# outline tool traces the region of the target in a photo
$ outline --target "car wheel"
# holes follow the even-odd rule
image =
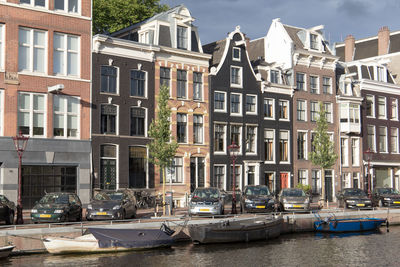
[[[379,208],[380,207],[383,207],[383,203],[381,199],[380,199],[378,203]]]
[[[9,225],[14,224],[14,213],[12,212],[11,211],[6,219],[6,224]]]

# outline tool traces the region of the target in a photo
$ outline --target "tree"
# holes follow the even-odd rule
[[[321,175],[322,191],[322,198],[324,202],[326,201],[325,186],[325,169],[331,168],[335,163],[338,157],[334,150],[334,145],[330,138],[329,134],[327,133],[328,129],[328,125],[326,117],[326,112],[321,101],[319,104],[319,109],[318,118],[316,122],[316,126],[314,139],[312,143],[314,149],[311,153],[311,160],[313,164],[321,167],[322,171]]]
[[[161,1],[159,0],[93,0],[93,34],[106,33],[111,33],[122,29],[133,24],[140,22],[156,14],[169,9],[167,5],[158,3]]]
[[[166,167],[170,166],[173,158],[175,156],[178,145],[177,143],[171,135],[170,126],[170,119],[171,111],[168,105],[169,95],[169,87],[165,85],[162,85],[157,99],[157,112],[156,119],[151,122],[148,133],[149,137],[153,140],[147,145],[149,150],[150,155],[149,160],[156,165],[159,166],[161,173],[162,171],[163,185],[163,213],[165,216],[165,193],[166,175],[165,171]]]

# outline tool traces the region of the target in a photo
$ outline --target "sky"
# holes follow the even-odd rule
[[[309,28],[319,25],[325,25],[324,32],[325,38],[331,45],[335,42],[342,42],[348,34],[352,34],[357,40],[377,35],[378,30],[383,26],[388,26],[390,31],[400,31],[400,0],[394,0],[162,0],[159,2],[173,7],[183,4],[188,8],[191,14],[195,19],[194,23],[198,28],[202,45],[215,41],[223,39],[239,25],[242,32],[246,34],[250,39],[256,39],[265,36],[273,19],[280,18],[283,24],[305,28]]]

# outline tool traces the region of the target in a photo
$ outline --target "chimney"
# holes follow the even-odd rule
[[[355,39],[353,35],[347,35],[345,39],[345,62],[348,62],[353,60],[353,55],[355,47]]]
[[[386,26],[384,26],[380,28],[378,32],[378,55],[383,55],[388,54],[389,48],[390,36],[390,32],[388,27]]]

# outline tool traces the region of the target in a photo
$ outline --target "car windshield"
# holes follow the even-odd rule
[[[301,197],[306,196],[303,190],[299,189],[291,189],[289,190],[283,190],[282,195],[282,196],[293,197]]]
[[[101,201],[106,200],[110,200],[110,197],[106,194],[102,192],[98,192],[100,193],[97,193],[94,197],[95,200],[99,200]]]
[[[107,194],[111,200],[122,200],[123,196],[123,193],[121,192],[107,192]]]
[[[380,188],[378,189],[377,189],[380,195],[381,194],[399,194],[399,191],[393,188]]]
[[[348,189],[350,190],[345,190],[344,192],[344,196],[366,196],[366,194],[363,190],[359,189]]]
[[[270,195],[270,193],[268,187],[248,187],[247,189],[246,187],[245,194],[247,196],[265,196]]]
[[[50,194],[49,195],[45,195],[39,202],[41,204],[67,204],[69,203],[69,199],[68,195],[62,194],[64,195],[60,195]]]
[[[193,194],[193,198],[218,198],[219,196],[218,190],[213,188],[211,188],[207,189],[195,190],[195,192]]]

